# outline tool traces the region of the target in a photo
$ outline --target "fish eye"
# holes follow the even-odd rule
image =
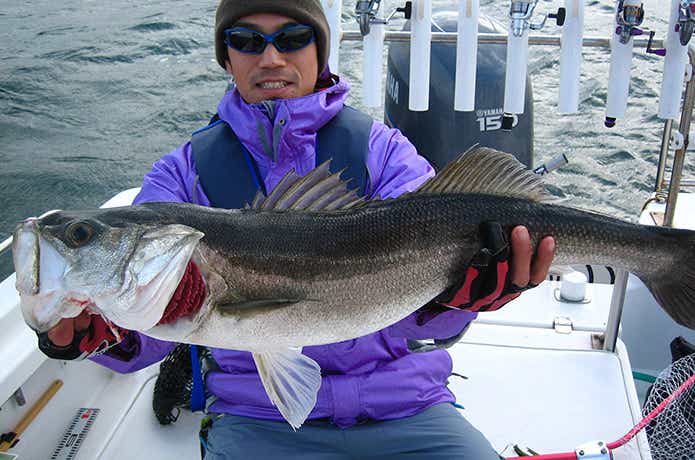
[[[94,232],[93,227],[89,223],[82,221],[70,223],[66,230],[66,235],[67,241],[74,247],[79,247],[84,245],[90,241]]]

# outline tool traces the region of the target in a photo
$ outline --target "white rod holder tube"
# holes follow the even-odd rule
[[[631,36],[626,44],[620,42],[620,34],[618,31],[620,26],[617,21],[617,15],[620,1],[616,0],[616,7],[615,12],[616,16],[611,37],[611,55],[609,77],[607,100],[605,126],[609,128],[615,126],[616,119],[624,118],[627,106],[631,76],[631,68],[633,55],[634,41]],[[624,6],[630,6],[635,4],[640,5],[642,0],[625,0]]]
[[[382,95],[383,80],[382,76],[385,26],[382,24],[371,24],[369,35],[363,37],[363,102],[366,107],[381,107]]]
[[[584,0],[565,0],[565,6],[567,15],[562,29],[560,63],[560,78],[559,113],[574,113],[578,112],[582,56],[582,47],[584,28]]]
[[[529,32],[527,28],[524,29],[522,36],[518,37],[513,34],[512,21],[509,21],[506,67],[505,92],[504,99],[504,114],[524,114],[525,101],[529,45],[528,47]]]
[[[457,52],[455,88],[455,110],[468,112],[475,110],[476,79],[477,69],[478,38],[480,6],[479,0],[459,0]]]
[[[322,0],[322,4],[330,30],[330,39],[329,66],[332,73],[337,74],[339,73],[339,58],[340,44],[342,32],[341,20],[342,10],[342,0]]]
[[[666,119],[678,120],[683,92],[686,68],[688,61],[687,46],[680,45],[679,32],[677,31],[680,7],[680,0],[671,0],[671,8],[669,26],[665,46],[666,52],[659,105],[659,118]]]
[[[432,7],[431,0],[413,0],[412,7],[411,30],[410,65],[409,94],[409,111],[427,111],[429,107],[430,75],[431,37],[432,37],[431,26]]]

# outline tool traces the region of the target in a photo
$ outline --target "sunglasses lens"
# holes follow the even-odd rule
[[[241,52],[248,53],[260,53],[265,49],[266,41],[262,35],[249,31],[233,31],[227,33],[227,45]]]
[[[313,40],[313,31],[309,28],[302,28],[285,31],[279,34],[276,38],[274,42],[278,49],[283,52],[293,51],[301,49],[307,46]]]

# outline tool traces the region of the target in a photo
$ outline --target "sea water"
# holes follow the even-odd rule
[[[2,0],[0,4],[0,209],[0,241],[8,237],[19,220],[56,208],[92,208],[122,190],[137,186],[154,161],[190,138],[190,133],[207,123],[228,83],[226,75],[214,60],[213,31],[216,2],[114,0],[107,2],[92,0],[31,0],[21,2]],[[571,163],[546,177],[551,190],[570,206],[601,211],[633,220],[654,186],[663,123],[657,116],[662,58],[645,55],[644,50],[636,50],[629,106],[626,117],[612,131],[603,127],[609,60],[609,49],[585,49],[579,113],[568,117],[557,115],[559,48],[532,47],[529,69],[534,91],[536,165],[564,152]],[[353,86],[350,105],[361,106],[361,43],[345,42],[341,50],[341,73]],[[587,2],[586,35],[606,37],[612,31],[614,2],[607,0]],[[644,26],[663,38],[668,21],[663,1],[645,0],[646,16]],[[482,13],[502,22],[506,21],[509,1],[482,1]],[[343,21],[345,29],[359,29],[354,17],[355,1],[344,1]],[[8,253],[0,259],[0,280],[12,270]],[[404,2],[383,0],[382,15]],[[457,7],[455,2],[434,0],[434,9]],[[551,12],[559,3],[539,2],[539,12]],[[541,34],[561,34],[552,20]],[[388,28],[400,30],[405,20],[397,18]],[[371,114],[381,120],[381,109],[369,109]],[[686,163],[686,174],[693,174],[692,162]]]

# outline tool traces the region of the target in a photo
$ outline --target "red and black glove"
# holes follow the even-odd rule
[[[124,339],[128,331],[113,324],[109,325],[100,315],[91,315],[89,328],[81,331],[74,331],[73,339],[71,343],[65,346],[59,346],[54,344],[49,338],[47,333],[38,334],[38,345],[40,350],[50,358],[64,360],[80,360],[101,354],[105,352],[119,343]]]
[[[478,312],[495,311],[517,297],[524,291],[537,286],[532,283],[523,287],[517,286],[512,283],[510,278],[509,261],[511,253],[509,242],[501,225],[496,222],[486,222],[480,225],[480,232],[485,246],[475,254],[466,270],[462,284],[453,286],[435,299],[435,303],[446,307]]]

